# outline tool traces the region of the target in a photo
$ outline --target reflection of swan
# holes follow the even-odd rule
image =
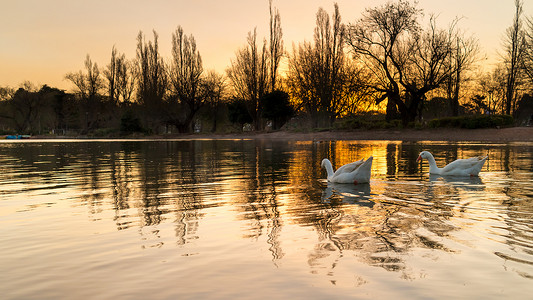
[[[334,195],[339,196],[343,202],[355,203],[366,206],[373,206],[374,202],[370,200],[371,189],[368,183],[364,184],[352,185],[340,184],[331,182],[327,182],[327,186],[322,195],[322,200],[325,202],[329,202]]]
[[[465,159],[458,159],[450,163],[442,168],[438,168],[436,164],[435,160],[433,156],[430,152],[426,151],[422,151],[417,158],[417,162],[423,159],[427,159],[429,163],[429,173],[439,175],[462,176],[477,176],[481,170],[488,156],[482,157],[477,157]]]
[[[463,177],[445,176],[433,174],[430,174],[429,178],[432,183],[441,179],[445,182],[453,184],[483,184],[483,183],[482,179],[478,176],[470,177]]]
[[[367,183],[370,181],[371,169],[373,158],[371,155],[366,161],[362,159],[358,161],[350,163],[340,167],[334,172],[331,162],[327,159],[322,160],[321,166],[326,169],[327,173],[327,178],[328,182],[339,183],[351,183],[355,184],[362,183]]]
[[[441,181],[448,185],[465,190],[480,191],[484,189],[484,184],[482,180],[478,176],[466,177],[445,176],[430,174],[429,178],[431,182],[436,182]]]

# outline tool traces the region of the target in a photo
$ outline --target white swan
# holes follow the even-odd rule
[[[482,157],[482,156],[465,159],[458,159],[450,163],[442,168],[437,167],[435,160],[433,156],[430,152],[426,151],[422,151],[419,155],[416,161],[418,162],[422,159],[427,159],[429,163],[429,173],[439,175],[464,176],[477,176],[481,170],[488,156]]]
[[[370,181],[371,169],[373,158],[371,155],[366,161],[362,159],[358,161],[347,164],[340,167],[334,172],[331,162],[327,159],[322,159],[321,166],[326,169],[327,173],[327,181],[335,183],[351,183],[355,184],[362,183],[367,183]]]

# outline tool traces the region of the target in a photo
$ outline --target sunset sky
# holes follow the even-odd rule
[[[73,87],[64,77],[66,73],[81,70],[87,53],[101,67],[107,65],[113,45],[129,58],[135,58],[136,38],[139,31],[143,31],[147,39],[152,40],[152,29],[159,33],[160,54],[167,59],[171,58],[170,49],[171,37],[177,26],[182,26],[186,34],[194,36],[203,61],[204,68],[224,72],[237,50],[245,45],[247,33],[257,27],[258,38],[268,38],[268,25],[269,19],[268,0],[256,0],[242,1],[232,0],[220,1],[214,0],[182,1],[99,0],[87,1],[57,0],[3,1],[0,11],[0,86],[18,87],[26,79],[39,86],[44,84],[69,90]],[[514,13],[514,0],[449,0],[445,1],[419,0],[418,7],[424,10],[426,16],[432,13],[439,15],[438,23],[446,27],[454,17],[462,17],[460,27],[478,38],[483,54],[490,58],[485,62],[489,68],[497,60],[506,28],[510,26]],[[311,40],[318,8],[322,7],[331,14],[334,1],[301,0],[274,0],[272,4],[280,10],[285,49],[292,50],[292,44]],[[388,2],[384,0],[338,0],[343,23],[355,22],[366,8],[375,7]],[[533,16],[533,3],[524,2],[524,15]]]

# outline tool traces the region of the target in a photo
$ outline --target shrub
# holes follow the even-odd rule
[[[265,95],[260,101],[262,109],[262,117],[266,118],[272,121],[272,126],[274,130],[280,129],[294,114],[294,110],[290,103],[289,99],[289,95],[285,92],[278,90]]]
[[[431,120],[429,123],[429,128],[440,128],[444,127],[463,128],[469,129],[486,128],[502,127],[511,126],[514,122],[513,117],[508,115],[467,115],[469,116],[449,117]]]
[[[95,137],[113,137],[118,135],[118,130],[114,128],[99,128],[97,129],[96,129],[90,133],[90,136]]]
[[[126,111],[122,117],[121,119],[120,128],[120,132],[126,134],[137,132],[142,132],[143,130],[140,124],[140,119],[133,115],[134,114],[130,111]]]
[[[235,99],[229,103],[228,106],[228,110],[229,118],[230,122],[238,124],[242,125],[241,126],[241,127],[246,123],[250,123],[254,122],[248,111],[246,106],[246,102],[244,100],[240,99]]]
[[[384,116],[378,115],[356,115],[337,120],[334,124],[334,128],[340,130],[365,129],[385,129],[404,128],[403,124],[401,120],[392,120],[388,122],[386,121]],[[407,127],[414,127],[418,124],[412,123]]]

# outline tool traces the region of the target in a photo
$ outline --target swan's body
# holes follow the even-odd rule
[[[435,160],[432,154],[427,151],[422,151],[416,160],[418,161],[422,159],[427,159],[429,163],[429,173],[439,175],[462,176],[478,176],[479,173],[488,157],[489,156],[481,157],[476,157],[465,159],[458,159],[450,163],[442,168],[437,167]]]
[[[327,159],[322,160],[321,166],[326,169],[327,173],[327,181],[335,183],[351,183],[355,184],[362,183],[367,183],[370,181],[371,169],[373,158],[372,156],[365,160],[361,159],[361,160],[344,165],[340,167],[334,172],[331,162]]]

